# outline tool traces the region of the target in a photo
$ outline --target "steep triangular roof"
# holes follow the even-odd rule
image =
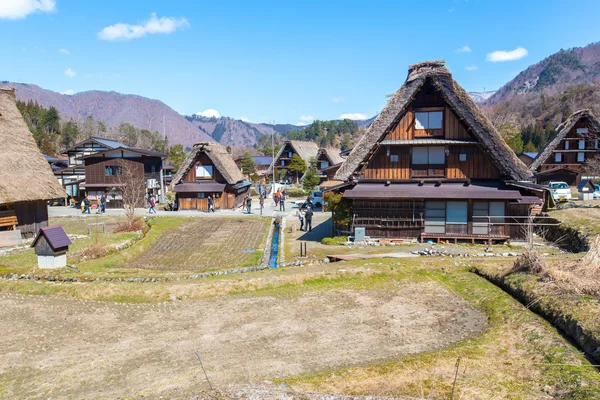
[[[530,166],[530,170],[533,171],[537,170],[548,158],[561,141],[569,132],[578,121],[585,118],[589,129],[590,128],[595,132],[600,133],[600,122],[594,114],[588,109],[584,109],[575,112],[568,117],[566,121],[565,121],[557,127],[556,135],[552,141],[547,144],[537,156]]]
[[[295,140],[289,140],[284,142],[279,151],[275,157],[274,161],[279,159],[283,152],[287,144],[289,143],[297,154],[304,160],[307,168],[309,167],[311,158],[316,158],[319,148],[315,142]],[[272,174],[274,162],[265,173],[267,175]]]
[[[16,105],[14,88],[0,87],[0,144],[0,159],[2,163],[0,170],[0,204],[28,201],[47,200],[67,197],[65,190],[54,175],[50,166],[38,148],[33,137]]]
[[[346,181],[350,179],[366,160],[376,151],[378,144],[389,131],[393,129],[406,112],[412,101],[424,84],[428,81],[439,91],[448,105],[465,124],[467,128],[480,142],[503,176],[513,180],[527,180],[533,175],[509,147],[465,90],[453,79],[451,74],[442,61],[429,61],[409,66],[408,76],[404,84],[389,100],[387,104],[359,141],[335,175],[334,179]]]
[[[173,186],[179,184],[194,165],[198,154],[201,153],[205,153],[210,159],[222,175],[228,184],[232,185],[245,180],[243,175],[230,154],[227,152],[226,148],[215,142],[203,142],[195,144],[176,174],[173,178],[172,183]]]
[[[340,155],[340,151],[339,149],[331,148],[320,148],[317,154],[316,158],[318,159],[322,154],[326,155],[330,163],[330,165],[336,165],[343,162],[346,158]]]

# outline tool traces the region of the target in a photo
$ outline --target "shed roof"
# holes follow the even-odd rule
[[[41,228],[34,240],[31,247],[35,247],[35,246],[39,239],[43,236],[46,240],[50,247],[54,250],[61,248],[66,247],[72,244],[71,240],[70,240],[65,232],[62,227],[58,225],[53,225],[55,226],[50,226]]]
[[[509,179],[520,180],[527,180],[533,175],[509,147],[465,90],[454,80],[444,61],[428,61],[409,66],[408,76],[405,82],[389,100],[387,104],[359,141],[336,174],[334,179],[349,180],[360,169],[361,163],[369,159],[387,133],[396,126],[399,120],[403,117],[414,98],[426,82],[430,82],[441,94],[448,105],[466,125],[481,144],[484,150],[491,158],[503,176]]]
[[[548,143],[537,156],[530,166],[531,171],[536,171],[548,158],[556,148],[561,141],[569,132],[578,121],[584,119],[587,126],[600,135],[600,122],[596,116],[588,109],[584,109],[575,112],[568,117],[564,122],[557,127],[556,134],[553,140]]]
[[[203,153],[207,155],[222,175],[229,185],[233,185],[244,180],[244,177],[231,155],[227,152],[226,148],[215,142],[202,142],[194,145],[192,149],[188,154],[185,160],[173,178],[172,185],[176,185],[180,183],[194,165],[199,154]]]
[[[0,204],[5,204],[28,201],[46,200],[66,197],[66,193],[53,174],[50,166],[38,148],[33,137],[16,105],[15,92],[13,88],[0,87],[0,148],[0,159],[2,163],[0,170]]]
[[[345,159],[347,157],[340,155],[341,151],[339,149],[331,148],[320,148],[318,152],[316,157],[319,158],[322,154],[326,155],[331,165],[334,165],[342,163]]]

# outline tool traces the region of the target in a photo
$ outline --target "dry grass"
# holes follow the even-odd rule
[[[520,257],[516,260],[513,266],[513,271],[523,271],[538,275],[543,273],[545,270],[545,263],[542,257],[533,249],[525,249],[522,253]]]
[[[140,217],[137,217],[131,220],[128,219],[124,221],[119,223],[113,228],[113,232],[135,232],[147,230],[147,226],[144,220]]]

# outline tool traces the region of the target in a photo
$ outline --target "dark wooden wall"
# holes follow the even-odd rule
[[[489,156],[477,145],[454,145],[449,147],[449,153],[446,157],[445,175],[445,179],[496,179],[501,176]],[[406,181],[411,180],[411,150],[410,146],[390,146],[390,155],[394,154],[398,155],[398,162],[391,162],[389,156],[387,156],[387,147],[382,145],[369,162],[364,172],[364,179],[369,180],[379,180]],[[467,160],[463,162],[459,161],[459,156],[462,152],[467,155]],[[414,177],[418,180],[422,178]]]
[[[23,238],[29,238],[34,237],[41,228],[48,226],[48,208],[47,201],[43,200],[37,201],[16,203],[8,206],[15,211],[18,222],[17,229],[20,229]]]
[[[200,165],[213,166],[213,181],[220,183],[227,183],[220,172],[213,163],[211,159],[204,153],[201,153],[197,156],[196,161],[184,178],[183,182],[196,182],[197,178],[196,177],[196,166]],[[201,180],[206,180],[205,178]]]
[[[121,176],[107,176],[105,172],[105,167],[110,166],[121,166],[123,174],[129,169],[135,176],[139,176],[140,181],[144,183],[144,164],[142,158],[113,158],[109,159],[99,158],[90,158],[86,160],[86,184],[106,184],[108,186],[121,183],[124,178]]]

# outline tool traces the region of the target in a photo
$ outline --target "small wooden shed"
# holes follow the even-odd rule
[[[593,196],[595,191],[595,187],[593,183],[590,179],[582,179],[577,188],[578,190],[579,196],[578,196],[580,200],[593,200]]]
[[[38,267],[44,269],[52,269],[64,267],[66,266],[66,255],[68,248],[72,243],[61,226],[50,226],[41,228],[34,240],[31,247],[35,248],[35,254],[38,255]]]

